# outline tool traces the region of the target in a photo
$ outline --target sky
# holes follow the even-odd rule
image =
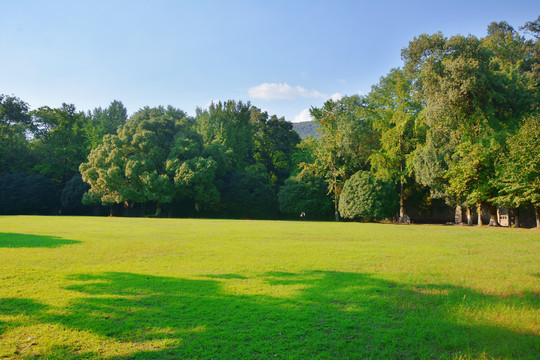
[[[540,1],[516,0],[449,0],[311,1],[296,0],[204,1],[71,0],[57,1],[0,0],[0,94],[13,95],[28,103],[33,110],[42,106],[59,107],[63,103],[74,104],[78,110],[86,111],[107,106],[114,100],[122,101],[130,114],[145,106],[172,105],[194,116],[196,108],[206,108],[213,101],[242,100],[289,121],[307,121],[310,107],[321,107],[328,98],[337,99],[345,95],[364,94],[393,68],[402,66],[401,52],[416,35],[440,32],[447,36],[458,34],[483,37],[490,22],[506,21],[516,29],[540,15]]]

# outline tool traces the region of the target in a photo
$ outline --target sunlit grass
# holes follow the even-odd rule
[[[64,217],[0,217],[0,358],[86,359],[91,358],[124,359],[209,359],[272,358],[299,359],[420,358],[487,359],[498,358],[537,359],[540,352],[540,234],[537,230],[340,223]]]

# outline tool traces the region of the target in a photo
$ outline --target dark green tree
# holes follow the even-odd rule
[[[63,189],[60,196],[60,203],[63,214],[67,214],[74,215],[84,214],[88,207],[83,204],[82,201],[84,194],[89,190],[90,186],[82,180],[81,174],[77,174],[72,177],[66,184]]]
[[[390,182],[379,179],[367,171],[359,171],[346,181],[339,201],[339,210],[342,216],[345,218],[363,221],[377,221],[394,217],[399,208],[395,186]]]
[[[283,186],[280,187],[278,195],[278,201],[280,212],[293,218],[318,219],[322,219],[331,218],[333,211],[332,199],[327,194],[327,185],[323,178],[305,173],[301,175],[292,177],[286,180]]]
[[[515,130],[520,118],[531,109],[533,96],[524,75],[517,71],[520,65],[515,54],[524,51],[522,39],[514,34],[512,29],[504,23],[490,25],[487,39],[479,39],[473,36],[466,37],[458,35],[447,39],[439,33],[431,36],[423,35],[414,39],[402,53],[406,71],[415,78],[414,86],[418,96],[426,104],[420,116],[427,130],[425,143],[418,146],[413,161],[418,180],[424,185],[437,185],[451,203],[477,207],[479,214],[484,203],[490,208],[491,224],[496,225],[496,198],[499,185],[495,181],[495,161],[498,151],[503,148],[507,135]],[[430,171],[421,167],[428,165],[444,171],[431,172],[436,178],[429,178]],[[505,42],[511,42],[505,51],[499,49]]]
[[[117,130],[128,120],[127,110],[121,101],[114,100],[108,107],[104,109],[100,107],[96,108],[87,115],[88,120],[86,128],[87,135],[90,140],[91,148],[95,148],[102,143],[103,136],[109,134],[116,134]]]
[[[378,135],[374,130],[366,111],[369,111],[366,99],[357,95],[345,97],[338,101],[327,100],[322,108],[312,108],[310,112],[318,126],[322,136],[317,140],[318,144],[316,149],[315,162],[304,167],[309,172],[322,176],[328,184],[328,193],[333,195],[335,219],[339,221],[338,202],[344,182],[353,174],[359,170],[367,170],[369,166],[369,158],[378,144]]]
[[[88,162],[81,164],[80,169],[84,181],[90,184],[91,188],[85,198],[85,202],[100,202],[104,204],[126,203],[131,206],[135,203],[155,202],[157,206],[156,215],[160,214],[162,204],[171,202],[174,196],[173,183],[168,174],[167,161],[178,131],[191,126],[191,120],[187,118],[184,112],[169,106],[167,109],[163,107],[142,109],[138,112],[118,130],[118,135],[105,135],[102,144],[92,150],[88,158]]]
[[[223,161],[223,155],[219,153],[219,147],[210,148],[206,154],[213,154],[218,160],[213,160],[212,156],[206,156],[202,137],[194,129],[194,122],[183,111],[170,107],[146,108],[139,111],[120,128],[117,135],[105,135],[102,144],[92,150],[86,163],[81,164],[80,170],[84,181],[92,185],[84,199],[85,203],[98,202],[110,205],[124,203],[128,205],[152,203],[156,204],[156,215],[161,215],[162,205],[186,199],[192,201],[197,211],[215,207],[219,200],[219,194],[214,183],[216,173],[219,169],[219,161]]]
[[[300,137],[293,129],[292,123],[285,121],[284,118],[278,118],[274,115],[269,118],[266,112],[258,112],[258,109],[251,108],[253,113],[252,118],[255,126],[254,141],[254,158],[256,162],[265,166],[269,175],[272,184],[281,185],[289,177],[294,165],[292,155],[300,141]]]
[[[277,215],[278,206],[275,192],[269,182],[268,177],[264,169],[259,166],[254,166],[243,172],[237,171],[230,172],[225,179],[222,194],[225,213],[226,217],[260,219],[271,218]]]
[[[532,204],[535,210],[537,227],[540,227],[540,117],[537,113],[524,119],[523,123],[518,132],[509,139],[508,144],[508,152],[504,153],[501,152],[501,164],[499,176],[500,181],[503,185],[499,202],[518,208],[524,204]]]
[[[196,122],[197,130],[203,137],[203,141],[206,146],[215,143],[222,145],[226,150],[228,167],[232,169],[243,170],[248,166],[254,164],[253,153],[253,136],[255,128],[252,122],[252,115],[253,109],[250,103],[246,103],[231,100],[224,102],[213,103],[205,110],[198,108],[196,111]]]
[[[9,214],[13,215],[22,214],[49,215],[53,214],[57,212],[59,203],[58,194],[54,184],[48,179],[42,175],[18,173],[5,176],[0,183],[0,211],[4,214]]]
[[[405,184],[412,181],[412,169],[407,160],[415,149],[419,138],[423,136],[423,128],[417,130],[416,125],[417,117],[422,108],[421,104],[413,99],[411,85],[411,80],[407,78],[401,69],[392,69],[388,75],[382,78],[378,84],[372,87],[369,97],[369,103],[372,108],[373,126],[380,134],[380,148],[374,152],[370,159],[372,168],[377,175],[386,180],[396,182],[400,187],[399,198],[400,208],[398,222],[409,222],[408,217],[405,213]]]
[[[75,105],[63,104],[61,108],[52,109],[46,106],[32,112],[32,118],[34,129],[34,135],[33,146],[38,162],[33,171],[45,176],[53,181],[56,185],[58,189],[62,189],[67,181],[77,174],[79,165],[85,160],[89,152],[89,141],[84,130],[86,119],[84,113],[76,111]]]
[[[26,135],[30,133],[32,126],[28,104],[16,97],[4,95],[0,95],[0,178],[8,174],[12,174],[20,172],[25,172],[31,169],[35,163],[35,161],[28,141]]]

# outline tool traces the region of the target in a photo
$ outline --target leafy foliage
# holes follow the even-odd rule
[[[85,207],[82,202],[83,197],[85,193],[89,190],[90,186],[82,180],[82,177],[79,173],[70,179],[66,184],[64,188],[61,193],[60,200],[61,207],[64,214],[81,214],[85,212]]]
[[[397,194],[394,185],[388,182],[378,179],[373,175],[366,171],[359,171],[346,181],[339,202],[339,210],[341,215],[345,218],[366,221],[376,221],[394,217],[398,209]]]
[[[278,194],[278,202],[281,213],[288,215],[293,218],[298,218],[315,219],[328,218],[333,212],[331,199],[327,195],[327,185],[322,178],[312,175],[304,174],[301,176],[292,177],[286,180],[284,186],[281,187]]]
[[[532,204],[535,208],[537,219],[537,226],[540,226],[540,218],[539,214],[540,200],[540,117],[537,113],[524,119],[523,123],[518,132],[508,139],[508,153],[501,156],[501,164],[499,178],[502,184],[501,195],[498,199],[502,204],[518,207],[524,204]]]
[[[96,108],[91,112],[89,112],[87,116],[89,120],[85,129],[91,144],[91,148],[94,148],[101,144],[104,136],[108,134],[115,134],[120,127],[124,125],[128,118],[127,111],[122,102],[115,100],[108,107],[104,109],[100,107]]]
[[[328,192],[333,194],[335,207],[335,216],[338,220],[338,203],[343,184],[353,173],[362,169],[366,171],[369,167],[369,158],[376,145],[378,135],[373,129],[369,118],[365,114],[367,106],[366,99],[356,95],[349,97],[345,97],[338,101],[327,100],[322,108],[311,108],[311,116],[315,119],[322,136],[317,140],[316,159],[314,165],[305,167],[310,171],[321,174],[325,179],[328,185]]]
[[[260,172],[261,168],[254,167],[245,172],[235,171],[228,174],[224,182],[224,186],[222,191],[225,210],[227,215],[237,218],[252,218],[259,219],[275,217],[277,213],[278,207],[276,196],[264,172]]]
[[[415,149],[420,137],[422,137],[424,128],[417,129],[415,126],[418,115],[422,108],[420,103],[414,100],[412,96],[412,83],[400,69],[393,69],[387,76],[381,79],[378,85],[374,85],[369,95],[374,127],[380,134],[380,148],[374,151],[370,158],[372,169],[379,176],[388,181],[392,181],[400,184],[400,213],[399,222],[406,222],[407,218],[404,208],[404,184],[412,178],[412,168],[408,163],[411,154]]]
[[[33,170],[50,179],[57,185],[58,189],[62,189],[67,181],[76,173],[80,164],[84,161],[88,154],[89,143],[84,131],[85,125],[85,118],[84,113],[76,111],[75,105],[63,104],[61,108],[55,109],[44,107],[32,112],[33,123],[36,129],[34,132],[35,144],[34,142],[35,151],[38,159],[38,163]]]
[[[0,211],[4,214],[34,214],[49,215],[55,213],[59,204],[59,200],[55,186],[52,181],[41,175],[20,173],[5,176],[0,183]]]
[[[300,137],[293,129],[293,125],[282,118],[278,119],[275,115],[269,118],[266,112],[255,115],[256,121],[255,125],[257,130],[254,136],[254,160],[258,163],[264,165],[268,172],[272,184],[282,185],[284,181],[290,174],[294,165],[292,155],[296,147],[300,142]]]
[[[26,135],[32,127],[31,118],[29,112],[29,105],[15,96],[0,95],[0,179],[5,175],[29,171],[35,162],[34,156],[31,152],[31,147],[26,138]]]

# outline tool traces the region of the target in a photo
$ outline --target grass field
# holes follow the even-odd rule
[[[36,357],[55,359],[360,359],[368,358],[411,359],[437,358],[462,359],[478,358],[539,359],[540,352],[540,232],[536,230],[439,226],[406,226],[377,224],[77,217],[0,217],[0,358],[29,359]]]

